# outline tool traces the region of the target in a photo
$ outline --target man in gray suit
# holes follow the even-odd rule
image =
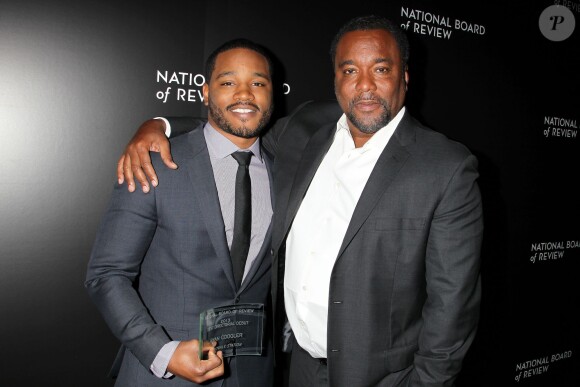
[[[331,45],[336,101],[321,103],[307,102],[279,121],[263,138],[264,147],[274,155],[274,208],[272,242],[274,261],[272,284],[273,299],[288,318],[295,338],[289,373],[291,387],[357,387],[380,386],[430,387],[453,386],[477,330],[481,294],[480,283],[480,251],[483,232],[482,210],[476,158],[466,147],[424,126],[412,117],[404,105],[409,77],[407,64],[409,51],[407,38],[397,25],[382,17],[364,16],[353,19],[340,28]],[[147,165],[149,154],[135,151],[139,147],[157,146],[166,160],[171,158],[160,120],[151,120],[143,127],[120,160],[118,177],[134,184],[134,176],[144,186],[156,176]],[[171,132],[180,132],[185,120],[171,120]],[[121,168],[133,164],[135,175]],[[276,320],[280,332],[283,314],[279,313]]]
[[[208,359],[200,361],[198,336],[201,312],[216,307],[242,305],[247,303],[269,305],[271,261],[270,250],[272,208],[270,190],[270,161],[260,146],[259,133],[269,121],[273,107],[272,63],[266,51],[251,41],[239,39],[224,43],[212,53],[206,63],[206,83],[203,87],[204,104],[209,107],[208,122],[191,122],[191,133],[172,140],[173,155],[182,167],[176,171],[168,170],[157,156],[151,160],[164,184],[149,192],[132,195],[120,186],[116,186],[99,229],[89,263],[85,285],[91,298],[122,345],[119,357],[121,363],[116,386],[187,386],[203,382],[207,386],[248,387],[270,387],[273,383],[273,358],[270,335],[264,338],[262,355],[225,357],[209,343],[204,344]],[[235,281],[230,249],[234,235],[234,209],[238,163],[234,158],[240,150],[250,156],[249,173],[251,181],[251,237],[241,284]],[[263,322],[267,332],[269,323]]]

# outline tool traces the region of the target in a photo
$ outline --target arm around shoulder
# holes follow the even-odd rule
[[[136,187],[135,182],[135,178],[139,183],[144,193],[150,192],[149,181],[155,187],[158,183],[158,179],[154,168],[151,163],[150,152],[159,152],[162,160],[167,167],[173,169],[177,169],[177,164],[173,161],[168,136],[172,138],[190,131],[205,121],[203,118],[187,117],[166,117],[168,118],[156,117],[158,118],[148,120],[141,124],[137,131],[126,147],[117,164],[117,175],[119,184],[127,183],[127,188],[129,192],[134,192]],[[166,122],[169,123],[170,127],[166,127]]]

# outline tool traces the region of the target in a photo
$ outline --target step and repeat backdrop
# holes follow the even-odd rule
[[[119,345],[88,298],[82,283],[96,230],[116,178],[116,160],[139,125],[150,117],[176,115],[205,116],[201,91],[204,82],[203,65],[206,55],[228,38],[247,37],[265,45],[275,54],[278,71],[275,119],[284,115],[305,100],[334,98],[329,44],[339,26],[353,16],[374,13],[388,16],[406,30],[411,43],[410,78],[407,108],[425,124],[467,145],[479,157],[485,220],[482,275],[483,285],[481,325],[458,382],[458,386],[528,386],[571,387],[579,384],[580,228],[580,137],[580,0],[547,0],[491,2],[419,1],[312,2],[228,1],[103,2],[84,0],[0,0],[0,140],[2,145],[0,171],[0,340],[2,347],[0,386],[109,386],[114,382],[106,377]]]

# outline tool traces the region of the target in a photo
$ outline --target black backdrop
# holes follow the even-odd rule
[[[112,386],[105,376],[119,346],[82,288],[86,266],[98,223],[115,180],[116,159],[142,120],[159,115],[202,115],[204,111],[199,95],[204,57],[223,40],[241,36],[257,40],[271,49],[281,64],[277,117],[306,100],[333,98],[332,74],[328,52],[329,42],[339,26],[353,15],[376,13],[385,14],[406,27],[412,44],[408,109],[424,123],[466,144],[479,157],[486,226],[483,253],[483,306],[480,329],[459,380],[458,386],[577,386],[580,286],[577,278],[580,258],[579,150],[580,30],[580,0],[487,2],[373,1],[328,4],[298,1],[281,4],[269,1],[168,1],[155,3],[127,1],[112,5],[86,0],[0,0],[0,139],[2,146],[0,173],[0,386]],[[545,36],[547,22],[558,28]],[[561,41],[565,27],[573,32]]]

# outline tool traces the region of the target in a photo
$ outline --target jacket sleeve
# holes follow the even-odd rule
[[[483,232],[483,219],[480,192],[476,181],[478,176],[476,157],[468,154],[458,165],[451,177],[436,209],[430,227],[426,253],[426,285],[427,299],[422,312],[424,324],[419,337],[419,347],[414,359],[414,368],[409,375],[409,386],[452,386],[461,369],[463,360],[474,339],[479,319],[481,293],[480,262],[480,254]]]
[[[199,117],[194,117],[182,116],[180,117],[165,117],[170,124],[171,128],[171,132],[169,138],[173,138],[178,136],[189,132],[208,121],[207,119]]]
[[[342,113],[338,104],[335,100],[314,101],[310,100],[301,104],[288,115],[277,120],[273,126],[266,132],[262,139],[262,144],[267,151],[275,158],[279,145],[284,144],[284,136],[293,136],[292,129],[298,126],[302,126],[314,128],[318,128],[330,122],[336,122],[340,117]]]
[[[150,315],[135,288],[135,281],[139,273],[141,264],[155,232],[156,226],[155,191],[145,194],[139,191],[131,194],[121,185],[115,184],[109,205],[99,227],[88,265],[85,286],[89,295],[114,335],[135,355],[148,370],[162,346],[171,340]]]

